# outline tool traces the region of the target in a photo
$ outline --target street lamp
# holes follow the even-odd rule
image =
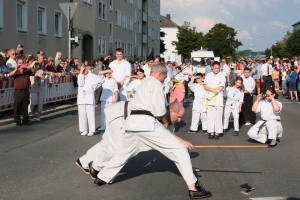
[[[271,36],[264,35],[260,34],[257,34],[258,36],[263,37],[267,37],[271,39],[272,40]],[[271,46],[271,57],[272,55],[272,44]]]

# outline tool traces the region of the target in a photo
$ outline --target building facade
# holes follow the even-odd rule
[[[0,0],[0,41],[0,50],[16,48],[19,43],[23,45],[26,52],[31,52],[35,55],[35,51],[42,50],[47,55],[55,56],[56,51],[61,51],[65,58],[68,54],[68,40],[67,19],[59,7],[58,3],[79,3],[72,19],[72,25],[83,30],[83,39],[78,41],[79,46],[72,51],[72,58],[76,57],[83,61],[86,60],[90,61],[96,57],[104,57],[110,53],[114,54],[115,49],[119,47],[123,48],[125,56],[129,60],[137,59],[142,60],[146,59],[149,54],[159,55],[160,39],[159,32],[160,34],[160,0],[53,0],[49,1],[41,0],[16,0],[14,1]]]
[[[297,30],[300,29],[300,21],[292,25],[293,29],[293,30]]]
[[[160,13],[160,0],[78,0],[74,0],[74,2],[78,2],[79,5],[73,17],[73,26],[84,30],[83,35],[83,40],[79,42],[79,46],[73,52],[74,57],[82,58],[82,60],[90,60],[95,57],[103,57],[110,53],[114,54],[115,49],[120,47],[123,48],[125,57],[129,60],[137,59],[142,60],[146,59],[149,54],[159,55],[159,51],[160,39],[159,35],[160,25],[159,19]]]
[[[36,52],[40,50],[44,52],[46,56],[55,56],[57,51],[62,51],[63,56],[67,56],[68,47],[67,32],[67,21],[58,4],[59,3],[70,2],[67,0],[53,0],[49,1],[39,0],[0,0],[0,51],[7,49],[15,49],[19,43],[24,46],[25,53],[30,52],[35,56]]]
[[[171,62],[177,61],[178,54],[175,46],[173,44],[172,46],[172,41],[178,41],[177,37],[178,29],[178,25],[174,22],[171,19],[170,13],[165,16],[160,16],[161,26],[161,32],[163,32],[161,39],[164,41],[166,51],[160,56],[166,61],[173,61]]]

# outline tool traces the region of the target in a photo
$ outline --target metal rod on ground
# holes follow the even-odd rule
[[[268,148],[268,146],[266,145],[255,145],[257,146],[249,145],[194,145],[195,150],[196,149],[209,148]]]

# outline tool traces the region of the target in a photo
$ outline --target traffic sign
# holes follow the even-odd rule
[[[167,56],[167,59],[170,60],[172,58],[169,56]]]
[[[70,21],[75,12],[77,8],[78,4],[79,3],[59,3],[59,5],[61,9],[67,18],[68,18],[68,11],[70,7]]]

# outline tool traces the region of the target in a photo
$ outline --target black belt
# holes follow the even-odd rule
[[[268,77],[272,75],[266,75],[263,77]]]
[[[130,115],[147,115],[153,117],[155,116],[149,111],[143,110],[134,110],[132,111],[131,111]]]
[[[26,90],[14,89],[17,91],[30,91],[28,89]]]
[[[261,130],[265,124],[266,124],[267,120],[262,120],[260,120],[264,122],[260,125],[260,126],[258,130],[257,136]],[[281,120],[280,119],[276,119],[276,121],[280,122]]]

